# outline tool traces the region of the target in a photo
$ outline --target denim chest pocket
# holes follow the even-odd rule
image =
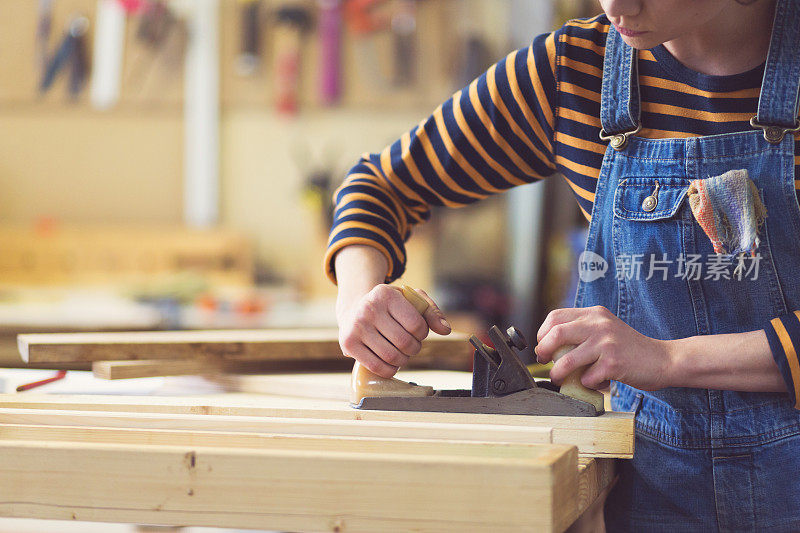
[[[678,325],[666,320],[653,322],[646,318],[662,314],[666,310],[669,317],[684,317],[686,310],[693,308],[693,298],[686,280],[681,277],[679,270],[682,258],[687,256],[687,243],[691,237],[690,209],[686,200],[690,180],[685,178],[648,176],[623,178],[616,187],[613,204],[613,271],[617,281],[618,317],[639,331],[648,331],[657,338],[668,338]],[[687,336],[696,334],[697,328],[686,329],[684,324],[679,329],[685,329]]]
[[[614,201],[614,210],[615,216],[625,220],[638,221],[657,221],[671,218],[675,216],[688,192],[689,180],[680,178],[634,177],[622,180],[616,189]]]

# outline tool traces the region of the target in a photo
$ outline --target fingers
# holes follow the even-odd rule
[[[585,341],[592,333],[591,324],[579,319],[573,321],[553,326],[543,338],[539,342],[534,350],[539,363],[545,364],[551,361],[562,346],[571,345],[579,345]]]
[[[600,331],[604,327],[611,323],[615,317],[605,308],[601,306],[586,308],[572,308],[560,309],[550,312],[537,333],[538,344],[534,350],[540,363],[546,363],[552,360],[557,350],[562,346],[571,344],[576,345],[583,343],[588,337]]]
[[[424,340],[428,334],[428,326],[425,319],[403,295],[400,290],[392,290],[392,294],[388,296],[387,300],[388,318],[390,318],[404,330],[410,334],[418,341]],[[413,355],[418,352],[404,352],[409,355]],[[382,333],[386,334],[388,332],[379,327]],[[392,337],[386,335],[388,339],[392,340]]]
[[[386,285],[379,285],[369,292],[340,323],[340,346],[345,354],[358,360],[368,369],[374,373],[384,377],[391,377],[402,366],[408,362],[409,357],[417,354],[422,348],[421,342],[427,336],[430,322],[436,332],[443,334],[449,333],[450,328],[439,309],[425,293],[417,291],[429,304],[424,317],[403,295],[398,288]]]
[[[537,333],[537,342],[540,342],[554,326],[572,321],[586,314],[586,308],[564,308],[562,309],[557,309],[550,312],[542,323]]]
[[[569,351],[556,362],[550,372],[550,378],[554,383],[559,384],[569,375],[577,369],[591,365],[597,361],[597,351],[588,343],[583,343]],[[584,374],[585,378],[590,369]],[[589,386],[584,383],[585,386]]]
[[[383,336],[377,329],[374,329],[363,338],[364,345],[368,348],[383,361],[389,365],[398,368],[403,366],[408,363],[409,356],[403,353]]]
[[[394,376],[399,367],[395,367],[385,362],[362,343],[358,343],[350,346],[346,349],[343,348],[343,353],[347,356],[355,359],[374,374],[386,378],[390,378]]]
[[[448,335],[452,330],[451,326],[438,306],[423,290],[416,290],[430,305],[423,316],[429,328],[433,331],[441,335]]]

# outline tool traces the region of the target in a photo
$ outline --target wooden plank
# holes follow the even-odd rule
[[[320,419],[308,418],[276,418],[257,416],[216,416],[185,414],[80,411],[1,408],[0,413],[0,423],[34,425],[125,428],[239,432],[249,433],[318,435],[408,439],[439,439],[476,442],[537,443],[544,444],[552,442],[552,433],[549,427],[523,427],[471,424]]]
[[[137,360],[115,361],[95,361],[91,363],[93,375],[98,378],[108,380],[125,379],[145,377],[172,376],[192,374],[200,374],[206,372],[213,372],[222,366],[220,360],[208,359],[178,359],[174,360]]]
[[[349,403],[351,392],[351,372],[342,373],[304,373],[282,374],[249,374],[223,373],[205,376],[209,380],[222,386],[229,392],[241,392],[251,394],[263,394],[280,396],[336,400]],[[472,382],[472,372],[427,370],[411,371],[403,368],[397,378],[421,384],[435,384],[437,389],[470,389]]]
[[[534,531],[563,531],[576,510],[555,499],[553,487],[564,487],[563,491],[577,491],[576,450],[568,446],[524,447],[514,457],[460,453],[448,449],[446,453],[413,452],[393,453],[260,449],[63,442],[13,441],[0,443],[0,476],[4,487],[14,487],[0,502],[1,516],[198,526],[235,527],[295,531]]]
[[[226,360],[297,360],[342,358],[337,329],[303,329],[168,331],[105,333],[27,334],[18,336],[18,346],[23,360],[29,363],[80,362],[106,360],[169,359],[216,357]],[[424,341],[422,351],[412,359],[416,364],[444,361],[457,362],[463,365],[471,361],[472,348],[466,334],[452,333],[446,336],[432,334]]]
[[[106,427],[15,424],[0,423],[0,441],[54,441],[115,444],[189,446],[265,449],[285,449],[319,451],[338,451],[380,453],[395,453],[420,452],[446,454],[452,453],[502,457],[515,457],[521,447],[540,447],[548,443],[506,443],[432,439],[355,437],[341,436],[292,434],[252,433],[229,431],[207,431],[172,429],[154,429]]]
[[[483,414],[362,411],[353,409],[343,402],[229,394],[187,397],[83,396],[0,394],[0,407],[38,409],[180,414],[192,414],[302,418],[337,420],[388,421],[542,427],[552,428],[552,442],[576,445],[582,455],[628,459],[634,456],[634,422],[633,413],[608,412],[598,417],[549,417],[514,415],[487,415]]]

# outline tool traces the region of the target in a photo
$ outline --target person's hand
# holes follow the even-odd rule
[[[451,329],[442,312],[424,291],[416,291],[427,300],[429,306],[424,315],[420,314],[397,287],[383,284],[379,284],[362,297],[341,305],[337,311],[337,319],[339,326],[339,344],[344,354],[357,360],[371,372],[385,378],[391,377],[408,362],[409,358],[420,351],[422,341],[427,337],[429,330],[445,335],[450,333]]]
[[[550,312],[537,333],[538,344],[534,350],[540,363],[548,363],[562,346],[575,345],[576,347],[568,352],[555,363],[550,373],[551,379],[557,384],[578,368],[587,366],[581,381],[584,386],[593,389],[607,388],[609,380],[616,380],[643,390],[656,390],[669,386],[673,357],[670,351],[669,341],[656,340],[639,333],[602,306],[588,308],[572,308],[560,309]]]

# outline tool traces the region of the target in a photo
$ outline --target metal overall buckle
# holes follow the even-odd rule
[[[608,135],[602,128],[599,134],[600,139],[604,141],[609,141],[611,147],[618,151],[622,150],[627,146],[629,137],[641,132],[642,127],[640,123],[635,130]]]
[[[764,137],[770,144],[777,144],[781,143],[784,137],[787,132],[795,132],[800,131],[800,121],[796,121],[794,127],[788,128],[780,126],[760,124],[757,120],[757,116],[755,116],[750,119],[750,125],[754,128],[759,128],[763,130]]]

